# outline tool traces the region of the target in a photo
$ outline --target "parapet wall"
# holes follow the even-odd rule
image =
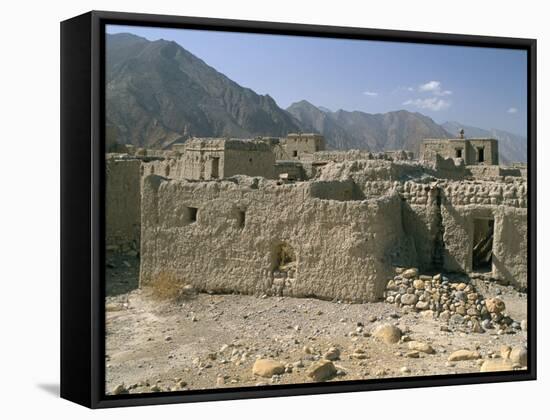
[[[373,301],[381,297],[387,277],[392,275],[392,261],[403,237],[399,196],[394,194],[368,200],[344,201],[316,198],[311,195],[309,183],[282,184],[258,178],[240,177],[227,181],[195,182],[169,180],[156,176],[147,176],[143,189],[141,265],[140,283],[145,286],[165,271],[203,291],[254,294],[267,294],[328,299],[342,299],[350,301]],[[277,272],[277,248],[283,245],[293,249],[296,257],[295,274],[281,278]]]

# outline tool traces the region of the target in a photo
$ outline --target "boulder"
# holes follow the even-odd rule
[[[416,351],[425,353],[429,354],[433,354],[436,352],[435,351],[432,346],[426,343],[421,342],[417,341],[410,341],[408,344],[408,348],[413,351]]]
[[[488,360],[484,361],[480,368],[480,372],[489,372],[508,371],[513,370],[513,365],[511,361],[507,359],[494,359],[492,360]]]
[[[512,363],[512,364],[522,366],[520,367],[525,367],[527,366],[528,356],[527,348],[523,346],[517,346],[519,347],[514,347],[511,351],[509,355],[509,358]]]
[[[252,370],[254,375],[271,378],[274,375],[278,375],[284,373],[285,369],[284,365],[281,363],[273,360],[267,359],[257,359],[254,364]]]
[[[505,304],[500,298],[494,297],[495,298],[490,298],[486,300],[485,304],[489,313],[499,314],[503,312],[505,309]]]
[[[322,359],[312,364],[308,371],[307,375],[314,381],[319,382],[328,380],[335,376],[337,372],[337,370],[333,363],[328,360]]]
[[[373,336],[379,340],[387,344],[393,344],[398,343],[401,337],[402,332],[399,328],[393,325],[389,324],[384,324],[377,327],[373,332]]]
[[[456,361],[473,360],[480,359],[481,357],[480,353],[476,351],[472,351],[463,349],[462,350],[458,350],[454,352],[449,356],[448,361]]]
[[[128,391],[124,384],[119,384],[113,389],[112,394],[115,395],[128,394]]]
[[[415,294],[409,293],[408,293],[401,296],[401,303],[404,305],[414,305],[418,302],[418,298]]]

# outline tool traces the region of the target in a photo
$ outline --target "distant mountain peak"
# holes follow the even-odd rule
[[[322,111],[325,112],[329,113],[333,111],[332,110],[326,107],[322,106],[318,106],[317,108]]]
[[[165,147],[176,141],[182,141],[193,136],[235,137],[282,136],[300,129],[295,119],[279,107],[270,95],[258,95],[252,90],[241,86],[201,60],[175,42],[164,40],[149,41],[143,38],[122,33],[106,37],[107,69],[107,120],[114,129],[118,143],[152,147]]]

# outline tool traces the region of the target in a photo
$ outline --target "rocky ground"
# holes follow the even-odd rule
[[[296,383],[447,374],[519,369],[526,367],[527,303],[525,294],[482,278],[474,279],[421,276],[415,271],[409,279],[403,270],[389,283],[385,302],[360,304],[282,297],[266,297],[188,293],[176,302],[156,299],[150,291],[137,289],[138,258],[112,257],[108,259],[106,311],[106,388],[109,393],[132,393]]]

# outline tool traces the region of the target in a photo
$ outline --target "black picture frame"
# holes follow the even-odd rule
[[[532,380],[536,379],[536,190],[536,40],[510,38],[387,30],[206,18],[94,11],[61,22],[61,397],[91,408],[144,405],[345,392]],[[276,385],[242,388],[165,392],[151,394],[105,395],[105,364],[104,239],[105,217],[104,213],[105,77],[104,73],[105,51],[105,28],[107,24],[134,25],[223,31],[389,41],[513,49],[526,50],[528,66],[528,229],[528,326],[528,368],[524,371],[447,375],[288,385]]]

